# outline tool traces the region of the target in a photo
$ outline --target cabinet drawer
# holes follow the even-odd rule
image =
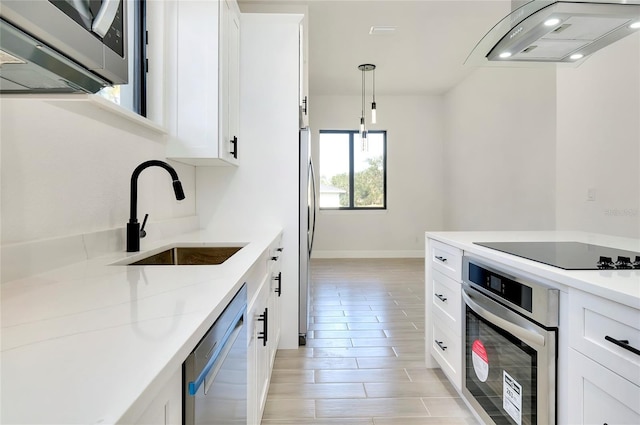
[[[434,322],[432,326],[433,336],[431,343],[431,353],[451,382],[457,389],[461,389],[461,369],[462,365],[461,348],[461,337],[445,327],[440,326]]]
[[[459,335],[461,331],[461,284],[447,277],[439,272],[434,270],[432,273],[432,303],[433,309],[446,319],[450,327]]]
[[[571,346],[593,360],[632,382],[636,385],[640,385],[640,354],[632,350],[640,350],[640,311],[618,303],[578,291],[571,291],[569,296],[570,330],[569,337]],[[621,346],[612,340],[624,341]]]
[[[448,277],[459,282],[461,281],[462,251],[456,248],[432,239],[430,239],[430,250],[431,264],[434,269],[439,271]]]
[[[569,422],[573,424],[627,424],[632,425],[640,424],[640,387],[635,385],[574,350],[570,350],[569,359],[570,377],[569,387],[572,389],[569,396]]]

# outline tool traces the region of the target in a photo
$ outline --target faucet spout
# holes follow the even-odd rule
[[[132,174],[131,180],[130,203],[130,217],[127,226],[127,252],[136,252],[140,250],[140,225],[137,219],[137,184],[138,178],[142,171],[151,166],[157,166],[165,169],[171,176],[175,196],[178,201],[185,199],[183,188],[176,171],[172,166],[163,161],[157,160],[149,160],[136,167]]]

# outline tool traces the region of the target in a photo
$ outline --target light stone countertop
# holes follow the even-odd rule
[[[548,283],[561,287],[575,288],[640,310],[640,270],[565,270],[477,245],[473,242],[555,241],[569,241],[580,242],[616,248],[640,253],[640,239],[636,239],[581,232],[563,231],[478,231],[476,232],[426,232],[427,237],[456,247],[469,254],[499,263],[503,266],[510,267],[519,271],[544,280]]]
[[[141,413],[153,394],[162,387],[181,364],[243,284],[246,274],[280,233],[278,229],[248,238],[226,237],[201,231],[159,241],[142,253],[116,253],[3,284],[1,295],[1,424],[110,424],[129,421]],[[112,264],[128,257],[132,259],[174,244],[197,245],[248,244],[220,266],[129,266]]]

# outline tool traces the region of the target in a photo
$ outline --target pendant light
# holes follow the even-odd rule
[[[357,67],[362,72],[362,106],[360,122],[360,134],[362,142],[362,150],[364,151],[368,150],[368,143],[367,139],[368,133],[366,127],[366,112],[365,107],[366,83],[365,72],[370,71],[374,71],[374,78],[373,83],[374,89],[372,107],[372,123],[375,124],[376,122],[376,114],[375,91],[375,70],[376,66],[372,64],[362,64]]]
[[[377,114],[375,96],[375,66],[373,66],[373,86],[371,110],[371,122],[372,124],[376,124],[377,120]]]

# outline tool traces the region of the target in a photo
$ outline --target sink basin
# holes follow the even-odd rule
[[[236,253],[243,247],[178,247],[170,248],[160,252],[128,264],[126,265],[215,265],[222,264]]]

